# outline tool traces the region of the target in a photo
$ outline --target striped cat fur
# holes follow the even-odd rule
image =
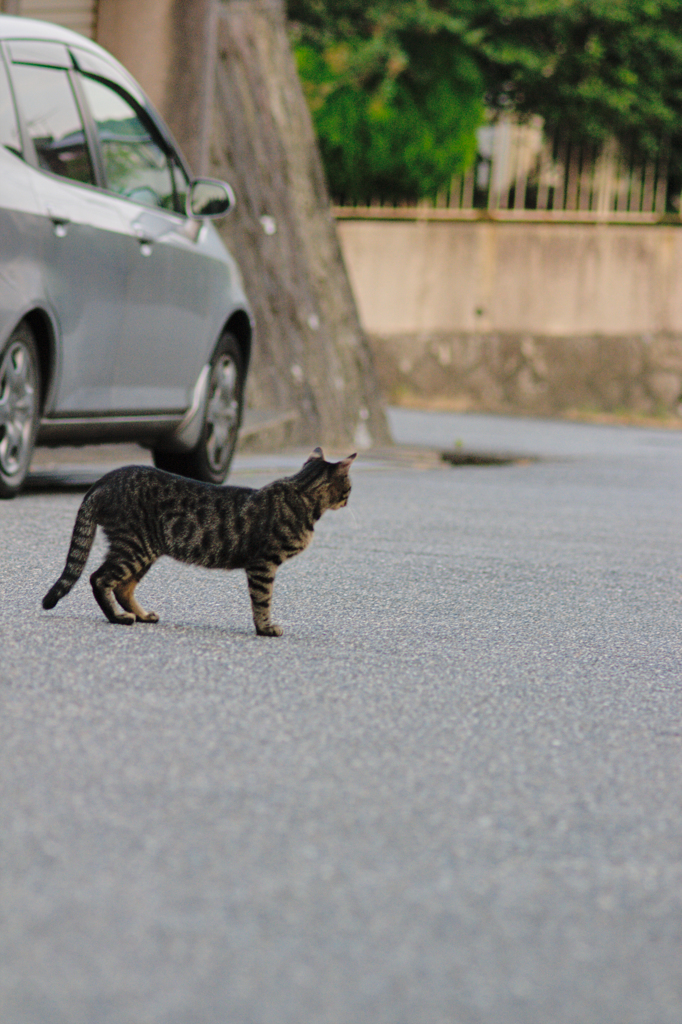
[[[279,566],[305,549],[312,539],[315,524],[326,510],[346,506],[351,489],[349,470],[356,454],[336,463],[326,461],[322,449],[317,447],[295,475],[275,481],[259,489],[202,483],[149,467],[129,466],[104,475],[86,494],[78,512],[64,571],[43,599],[44,609],[51,609],[71,590],[85,568],[98,525],[103,529],[110,545],[105,560],[89,577],[96,600],[111,623],[158,622],[158,614],[144,610],[135,599],[134,589],[155,561],[164,554],[185,563],[220,569],[245,569],[255,628],[258,636],[280,636],[283,630],[271,621],[271,606],[275,574]]]

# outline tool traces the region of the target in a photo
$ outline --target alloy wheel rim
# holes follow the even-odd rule
[[[35,371],[29,350],[20,342],[13,342],[6,350],[0,363],[0,471],[6,477],[15,476],[23,470],[30,455],[37,405],[37,395]]]
[[[212,374],[206,420],[207,430],[206,450],[208,463],[212,472],[216,474],[223,472],[231,455],[238,428],[239,405],[238,396],[238,375],[236,363],[228,354],[223,354],[215,365]]]

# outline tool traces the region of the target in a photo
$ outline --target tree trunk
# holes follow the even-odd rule
[[[252,409],[298,412],[287,438],[291,443],[359,448],[388,442],[389,436],[368,343],[362,331],[340,250],[312,125],[289,45],[283,4],[277,0],[229,0],[218,5],[218,48],[210,155],[210,174],[230,180],[237,195],[237,209],[220,227],[225,239],[241,266],[257,323],[247,401]]]

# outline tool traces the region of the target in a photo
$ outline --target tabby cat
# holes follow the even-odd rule
[[[43,608],[50,609],[71,590],[83,571],[99,524],[107,536],[110,546],[104,562],[90,577],[94,595],[106,617],[113,623],[158,622],[158,614],[144,610],[133,595],[136,587],[153,563],[162,555],[209,568],[246,570],[256,633],[261,636],[280,636],[283,630],[271,621],[271,604],[276,568],[305,549],[311,541],[315,523],[326,510],[346,506],[351,489],[349,470],[356,453],[337,463],[327,462],[318,446],[295,475],[275,481],[259,489],[202,483],[149,467],[129,466],[105,474],[86,494],[78,512],[64,571],[43,600]]]

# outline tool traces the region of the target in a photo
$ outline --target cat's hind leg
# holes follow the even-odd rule
[[[266,562],[247,567],[246,571],[251,602],[253,619],[257,635],[270,637],[281,636],[283,632],[281,627],[271,622],[271,605],[275,573],[277,568],[274,564]]]
[[[143,621],[158,621],[158,616],[144,611],[135,600],[133,592],[137,584],[150,566],[153,560],[142,566],[137,565],[131,566],[129,562],[117,557],[117,552],[113,549],[99,568],[91,575],[90,580],[95,599],[109,621],[113,623],[131,625],[139,618]],[[117,607],[116,600],[120,602],[123,612]]]
[[[134,591],[139,581],[139,579],[133,577],[113,588],[113,593],[120,606],[126,611],[134,615],[137,621],[155,623],[159,621],[158,613],[145,611],[139,604],[134,595]]]
[[[118,589],[121,585],[121,568],[118,564],[108,559],[89,577],[95,599],[109,621],[113,623],[131,625],[136,622],[136,614],[126,611],[121,613],[118,609],[114,597],[114,588]]]

